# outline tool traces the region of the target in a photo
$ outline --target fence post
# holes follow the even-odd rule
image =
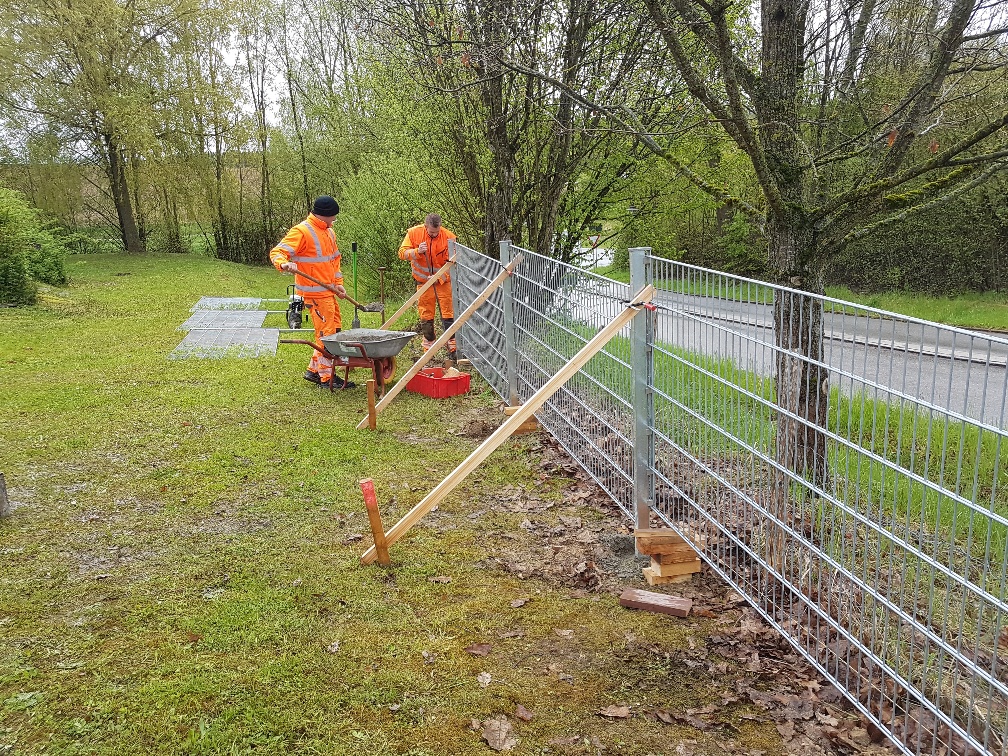
[[[513,312],[513,289],[510,275],[501,285],[503,309],[503,324],[505,343],[505,352],[508,392],[508,404],[515,407],[521,403],[518,393],[517,370],[517,359]],[[511,261],[511,240],[504,240],[499,242],[501,264],[506,267]]]
[[[458,246],[455,239],[448,239],[448,249],[449,259],[453,259],[456,261],[454,266],[450,271],[450,281],[453,312],[457,313],[461,312],[466,308],[461,305],[459,298],[459,292],[457,282],[457,276],[460,275],[461,267],[461,260],[457,259],[458,251]],[[464,357],[463,344],[463,332],[467,326],[463,326],[455,335],[456,347],[456,353],[458,357]]]
[[[637,528],[647,529],[650,523],[650,511],[654,501],[654,438],[652,429],[654,425],[654,405],[652,388],[654,373],[653,348],[653,316],[650,310],[642,308],[631,322],[631,359],[633,382],[634,433],[633,437],[634,451],[634,500]],[[630,292],[638,291],[651,282],[647,258],[650,248],[629,248],[630,272]]]

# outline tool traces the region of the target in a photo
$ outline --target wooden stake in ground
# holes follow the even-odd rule
[[[376,430],[375,386],[375,380],[370,378],[367,382],[367,392],[368,412],[367,416],[369,429],[373,431]]]
[[[655,294],[654,286],[648,285],[635,295],[630,304],[593,338],[555,375],[509,418],[465,460],[385,534],[386,544],[390,546],[395,543],[452,491],[464,478],[474,470],[520,426],[528,419],[620,331]],[[374,546],[361,555],[362,564],[370,564],[376,560],[377,552]]]
[[[359,483],[364,499],[374,541],[374,547],[377,557],[378,563],[383,566],[390,566],[390,559],[386,539],[378,507],[375,489],[372,479],[363,479]]]
[[[434,343],[392,388],[387,391],[376,407],[376,412],[380,413],[406,386],[410,379],[416,375],[435,355],[442,346],[446,345],[451,338],[461,327],[511,274],[522,259],[520,252],[512,260],[509,265],[500,272],[462,314],[457,316],[454,321]],[[367,418],[363,418],[356,427],[361,430],[367,423]]]
[[[390,330],[392,324],[394,323],[418,301],[420,297],[436,283],[454,264],[454,258],[447,262],[426,281],[397,311],[380,326],[380,329]]]

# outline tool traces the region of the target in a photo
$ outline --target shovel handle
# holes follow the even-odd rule
[[[336,293],[336,288],[332,285],[314,277],[298,269],[295,275],[299,275],[307,279]],[[347,293],[343,293],[342,297],[359,309],[365,311],[369,311],[366,306],[358,302]]]

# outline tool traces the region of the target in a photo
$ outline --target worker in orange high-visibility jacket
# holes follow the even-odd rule
[[[428,214],[423,225],[415,226],[409,229],[399,249],[399,257],[411,263],[412,273],[419,288],[449,260],[449,241],[457,238],[454,233],[442,225],[442,220],[439,214]],[[418,306],[424,350],[429,350],[435,340],[434,318],[436,305],[440,310],[442,326],[446,330],[454,323],[450,278],[450,274],[446,273],[419,298]],[[456,343],[453,337],[448,343],[448,358],[452,363],[456,363]]]
[[[340,269],[341,256],[332,226],[339,211],[338,203],[331,196],[320,196],[314,202],[311,212],[304,221],[291,228],[282,240],[270,251],[270,261],[279,270],[295,274],[295,290],[303,299],[310,312],[315,334],[315,342],[321,344],[321,337],[339,332],[341,327],[341,313],[335,297],[345,298],[346,294]],[[304,379],[320,385],[332,383],[335,388],[350,388],[354,385],[334,376],[333,360],[314,350]],[[330,285],[320,285],[300,275],[301,271]]]

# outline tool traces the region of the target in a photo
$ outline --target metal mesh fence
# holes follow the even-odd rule
[[[751,599],[755,607],[826,675],[837,681],[861,711],[910,753],[1005,753],[1008,672],[1000,658],[1007,640],[1004,593],[1008,474],[1003,463],[1007,341],[650,257],[647,268],[660,293],[653,328],[657,511],[671,527],[698,536],[707,562]]]
[[[1008,564],[1008,471],[1004,462],[1008,341],[653,257],[638,249],[631,287],[522,249],[523,259],[510,282],[462,330],[462,350],[500,395],[527,399],[627,304],[631,291],[651,282],[658,288],[655,313],[643,312],[538,412],[539,420],[632,518],[641,500],[652,506],[651,514],[696,543],[706,562],[732,585],[901,749],[914,754],[1007,754],[1008,720],[1008,619],[1004,587]],[[458,303],[463,308],[500,269],[500,262],[459,245],[456,274]]]

